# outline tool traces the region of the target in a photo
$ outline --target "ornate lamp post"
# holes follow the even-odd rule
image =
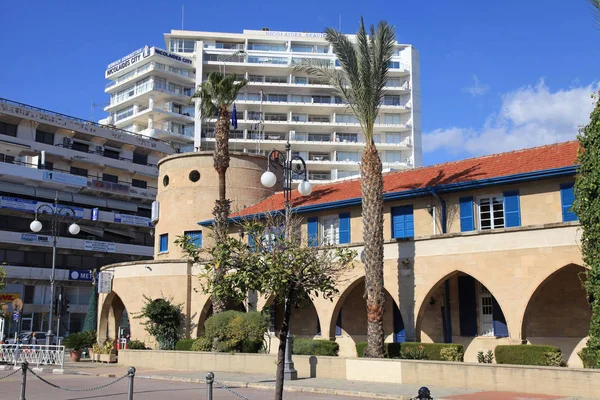
[[[68,206],[61,206],[58,202],[58,195],[56,195],[54,205],[44,204],[40,205],[36,208],[34,221],[31,222],[30,227],[31,231],[37,233],[42,230],[42,224],[38,219],[38,214],[48,215],[51,221],[51,232],[53,240],[52,265],[50,283],[51,281],[50,312],[48,317],[49,325],[46,340],[46,345],[52,345],[54,333],[52,331],[54,309],[55,289],[55,270],[56,258],[57,240],[59,224],[61,220],[72,221],[75,215],[75,210]],[[69,225],[68,230],[71,235],[77,235],[80,231],[79,225],[73,222]]]
[[[303,196],[307,196],[311,194],[312,190],[312,184],[308,181],[306,164],[303,158],[296,156],[292,156],[291,150],[291,146],[288,139],[285,148],[285,155],[275,149],[269,152],[267,170],[261,175],[261,182],[264,187],[273,187],[277,181],[276,175],[270,171],[271,162],[275,163],[283,168],[283,188],[285,199],[285,225],[284,229],[286,238],[290,236],[291,200],[293,173],[303,175],[303,180],[298,186],[298,192]],[[284,379],[289,380],[293,380],[297,379],[297,375],[292,358],[291,339],[289,324],[286,339],[286,344],[284,368]],[[294,169],[293,161],[300,161],[301,165],[298,163]]]

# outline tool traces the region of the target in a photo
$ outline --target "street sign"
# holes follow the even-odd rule
[[[19,319],[19,313],[18,311],[14,311],[12,317],[13,321],[18,321]]]
[[[98,282],[98,293],[111,293],[112,289],[112,280],[113,276],[111,272],[101,272],[99,273]]]

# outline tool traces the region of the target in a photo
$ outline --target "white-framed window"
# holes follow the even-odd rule
[[[491,196],[483,197],[478,198],[478,221],[480,230],[484,230],[504,228],[505,227],[504,200],[502,195],[495,195]]]
[[[321,223],[321,235],[322,243],[327,244],[339,244],[339,215],[332,215],[319,218]]]

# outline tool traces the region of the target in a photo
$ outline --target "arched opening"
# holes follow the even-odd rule
[[[106,298],[102,307],[100,318],[98,336],[99,340],[101,343],[109,339],[117,339],[124,336],[129,335],[133,336],[130,326],[129,314],[122,300],[115,292],[111,292]]]
[[[419,309],[416,326],[417,337],[423,342],[450,343],[457,343],[465,345],[466,358],[481,350],[485,351],[501,343],[495,339],[509,337],[509,332],[503,310],[494,296],[486,286],[472,276],[459,271],[455,271],[441,279],[429,292],[425,297]],[[483,341],[479,345],[474,345],[474,338],[491,338],[495,341],[487,343]]]
[[[522,337],[533,344],[560,346],[565,361],[571,366],[582,366],[577,353],[585,344],[585,339],[588,333],[592,313],[588,303],[587,296],[582,284],[582,274],[587,270],[583,267],[575,264],[570,264],[559,269],[544,280],[537,288],[529,300],[524,315],[522,327]]]
[[[204,331],[204,325],[207,319],[213,315],[214,313],[212,302],[210,297],[206,302],[201,312],[198,320],[197,333],[197,337],[203,336]],[[245,306],[241,303],[229,302],[226,307],[227,310],[232,310],[237,311],[246,312]]]
[[[344,292],[340,298],[334,310],[330,331],[335,337],[340,346],[340,355],[355,357],[356,353],[355,347],[357,343],[367,341],[367,324],[366,301],[364,297],[365,289],[365,281],[363,276],[350,285]],[[403,319],[398,305],[394,300],[387,290],[385,290],[385,305],[383,319],[383,325],[386,342],[404,342],[406,339],[406,332]]]

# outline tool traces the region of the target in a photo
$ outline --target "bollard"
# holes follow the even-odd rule
[[[28,362],[24,361],[21,366],[22,374],[21,383],[20,400],[26,400],[26,378],[28,366]]]
[[[207,393],[207,400],[212,400],[213,398],[213,387],[214,377],[214,373],[210,372],[206,375]]]
[[[134,379],[136,370],[133,366],[128,369],[129,384],[128,387],[128,400],[133,400],[134,386]]]

